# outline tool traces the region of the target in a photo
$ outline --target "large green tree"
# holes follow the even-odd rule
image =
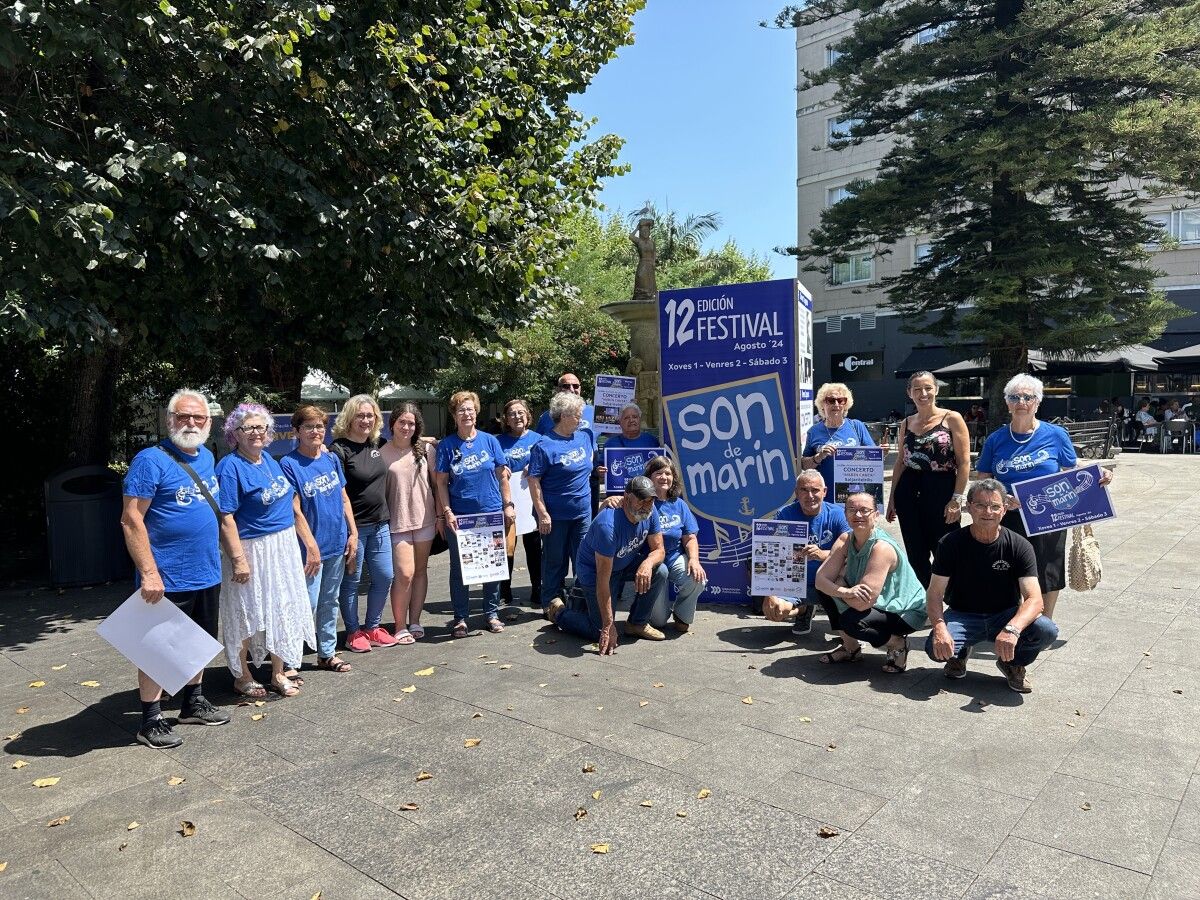
[[[418,0],[411,2],[146,3],[0,0],[0,340],[55,346],[77,361],[67,399],[67,441],[81,459],[107,458],[106,412],[123,355],[134,360],[150,347],[195,381],[236,375],[295,395],[309,365],[356,385],[373,372],[413,380],[446,359],[456,341],[485,337],[544,312],[567,293],[560,274],[569,248],[562,222],[591,203],[600,180],[619,171],[615,136],[589,140],[589,125],[567,102],[631,36],[631,18],[643,0]]]
[[[809,85],[837,84],[834,100],[853,124],[838,150],[881,135],[893,141],[874,179],[852,185],[852,196],[827,209],[799,255],[816,271],[859,251],[889,254],[888,245],[914,233],[930,236],[932,253],[884,283],[892,305],[926,331],[987,346],[995,373],[992,410],[1004,409],[997,393],[1009,375],[1023,369],[1030,347],[1061,355],[1139,343],[1158,336],[1175,310],[1155,289],[1144,246],[1157,231],[1138,210],[1139,188],[1200,190],[1200,3],[1144,0],[990,0],[984,3],[937,0],[816,0],[781,12],[776,24],[801,27],[853,16],[853,31],[834,46],[838,59],[825,69],[805,73]]]

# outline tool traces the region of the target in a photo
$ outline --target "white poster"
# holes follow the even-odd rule
[[[457,544],[463,584],[469,585],[508,580],[504,517],[502,512],[457,515]]]
[[[169,694],[175,695],[222,650],[222,646],[166,597],[156,603],[146,603],[139,588],[97,627],[97,633],[140,670],[144,672]]]
[[[596,375],[594,387],[594,400],[595,416],[592,429],[597,433],[620,434],[619,412],[626,404],[634,402],[637,377],[605,375]]]
[[[884,453],[882,448],[872,447],[845,447],[837,449],[834,461],[835,503],[844,504],[848,494],[865,491],[875,496],[879,507],[883,509]]]
[[[807,434],[814,422],[813,349],[812,298],[803,284],[797,281],[797,412],[796,457],[806,442]]]
[[[527,469],[511,471],[509,476],[510,486],[510,497],[515,507],[516,519],[516,532],[521,535],[537,530],[537,522],[533,507],[529,486]]]
[[[807,523],[754,519],[753,524],[751,578],[751,594],[755,596],[774,595],[802,599],[806,597],[807,577],[807,557],[805,553],[809,529]]]

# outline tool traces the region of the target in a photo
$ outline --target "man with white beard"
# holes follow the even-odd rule
[[[213,455],[204,445],[211,427],[207,398],[193,390],[178,391],[167,404],[169,438],[136,454],[124,481],[122,522],[126,543],[136,569],[144,601],[155,604],[166,596],[215,639],[217,635],[221,571],[219,551],[219,517],[213,495],[218,491]],[[172,748],[182,743],[161,711],[162,688],[143,672],[138,672],[142,719],[137,741],[153,748]],[[225,725],[231,718],[202,696],[202,668],[180,692],[180,724]]]

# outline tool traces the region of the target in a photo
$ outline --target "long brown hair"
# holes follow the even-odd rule
[[[426,443],[421,439],[424,426],[423,417],[419,406],[413,403],[405,401],[398,404],[390,413],[388,427],[394,432],[395,423],[400,416],[407,413],[413,415],[416,427],[412,438],[412,451],[417,464],[418,468],[426,462]]]

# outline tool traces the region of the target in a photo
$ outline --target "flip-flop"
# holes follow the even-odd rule
[[[415,640],[422,640],[425,636],[425,629],[418,623],[413,623],[408,626],[408,631]]]
[[[452,630],[452,636],[455,638],[465,638],[468,633],[468,627],[466,621],[460,620],[453,625]]]
[[[852,651],[847,651],[844,645],[830,652],[824,653],[818,657],[820,661],[825,664],[839,664],[852,662],[858,658],[862,652],[862,645],[860,644]],[[835,656],[840,652],[846,654],[842,656]]]
[[[408,628],[402,628],[395,632],[394,636],[397,644],[404,645],[410,645],[415,643],[415,637]]]
[[[337,656],[323,659],[318,658],[318,668],[340,674],[352,671],[352,666],[336,657]]]
[[[263,685],[253,680],[244,682],[239,682],[235,680],[233,686],[234,692],[240,696],[252,699],[261,699],[265,697],[267,692]]]
[[[299,687],[304,685],[304,680],[298,671],[290,674],[285,673],[285,677],[296,686]]]
[[[505,629],[504,624],[497,618],[488,619],[488,630],[492,633],[502,633]]]

